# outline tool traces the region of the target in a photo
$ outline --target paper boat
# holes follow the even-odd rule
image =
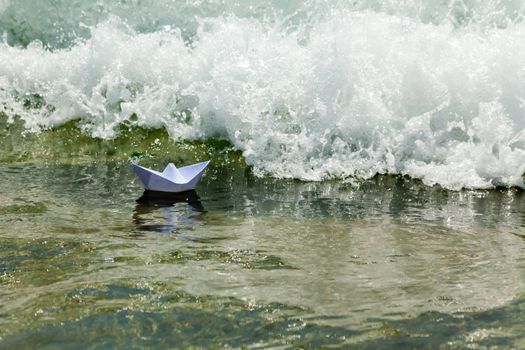
[[[136,164],[131,165],[133,169],[143,184],[146,190],[166,192],[181,192],[195,189],[197,184],[201,178],[209,162],[207,161],[192,165],[178,168],[172,163],[168,164],[162,173],[157,171],[140,166]]]

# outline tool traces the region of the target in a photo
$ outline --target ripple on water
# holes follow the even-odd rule
[[[389,348],[452,347],[509,345],[519,348],[523,342],[523,263],[523,193],[515,191],[450,192],[401,178],[384,177],[356,186],[334,182],[308,183],[255,178],[226,170],[219,173],[210,168],[213,179],[205,177],[199,185],[198,200],[136,202],[144,192],[124,164],[99,164],[38,167],[26,174],[4,176],[0,206],[45,204],[43,213],[28,213],[9,210],[1,215],[15,221],[0,220],[0,347],[97,347],[174,347],[178,345],[212,347],[217,344],[233,347],[267,346]],[[33,182],[34,188],[24,193],[24,182]],[[68,181],[73,173],[84,181]]]

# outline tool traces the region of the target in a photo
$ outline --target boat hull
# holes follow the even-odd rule
[[[180,169],[186,176],[186,181],[183,183],[178,183],[166,178],[164,174],[147,168],[142,167],[136,164],[131,164],[132,168],[143,185],[146,190],[162,192],[177,193],[192,190],[194,190],[202,177],[209,162],[204,162]]]

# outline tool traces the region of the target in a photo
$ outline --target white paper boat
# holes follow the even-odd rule
[[[133,169],[143,184],[146,190],[166,192],[182,192],[194,189],[201,178],[209,162],[207,161],[192,165],[178,168],[172,163],[168,164],[162,173],[135,164],[131,164]]]

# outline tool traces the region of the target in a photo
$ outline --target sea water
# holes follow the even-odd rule
[[[209,1],[50,1],[0,0],[0,339],[0,348],[338,347],[373,348],[519,348],[524,346],[524,263],[525,211],[523,194],[525,166],[525,39],[524,7],[520,1]],[[149,198],[129,167],[130,160],[161,170],[169,161],[182,165],[209,159],[213,161],[196,191],[183,198]]]
[[[175,140],[225,139],[232,143],[259,174],[316,181],[331,178],[369,178],[377,174],[402,174],[451,189],[503,186],[524,187],[525,159],[524,108],[525,72],[521,57],[525,52],[523,13],[520,1],[450,1],[437,4],[433,1],[371,2],[278,1],[272,2],[202,2],[160,1],[151,6],[139,1],[120,2],[58,1],[2,1],[0,20],[3,42],[0,54],[1,111],[11,118],[18,114],[31,131],[58,126],[72,120],[91,137],[114,138],[119,124],[127,122],[149,128],[164,127]]]

